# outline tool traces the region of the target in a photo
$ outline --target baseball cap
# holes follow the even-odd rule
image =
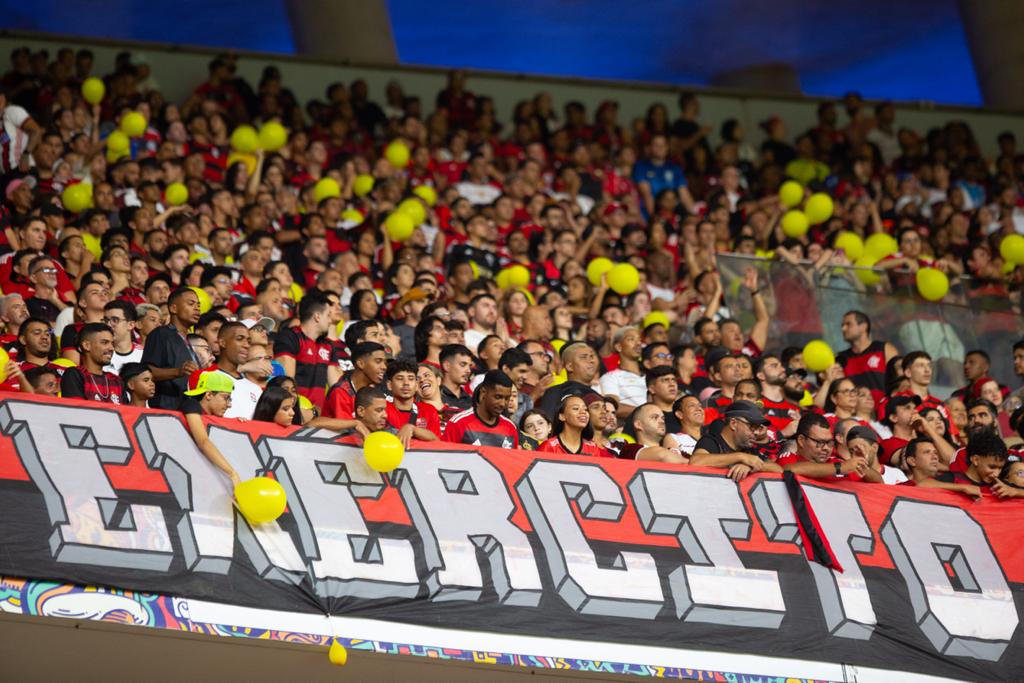
[[[856,425],[848,431],[845,438],[847,443],[854,439],[862,439],[877,444],[879,443],[878,435],[869,427],[862,425]]]
[[[753,425],[766,425],[770,423],[764,416],[760,409],[752,402],[744,400],[738,400],[729,405],[726,409],[724,414],[727,419],[735,418],[745,420]]]
[[[921,398],[914,394],[903,392],[890,396],[886,402],[885,413],[885,418],[889,419],[893,414],[897,408],[903,405],[912,404],[916,407],[921,405]]]
[[[272,318],[264,316],[257,320],[245,319],[240,321],[248,330],[258,325],[264,327],[268,333],[274,331],[276,327],[276,323]]]
[[[594,403],[600,401],[604,402],[604,397],[598,393],[592,391],[583,395],[582,397],[585,403],[588,407]]]
[[[26,184],[32,190],[36,185],[35,177],[29,176],[25,176],[20,178],[15,178],[8,183],[5,190],[5,195],[7,199],[10,199],[12,195],[21,185]]]
[[[189,381],[190,390],[185,391],[184,394],[188,396],[199,396],[208,392],[219,392],[232,393],[235,381],[223,373],[216,371],[198,371],[192,374]]]
[[[727,357],[734,356],[736,355],[724,347],[719,346],[711,349],[705,354],[705,367],[710,369],[716,367],[721,360]]]
[[[397,309],[400,310],[405,304],[420,300],[430,299],[430,294],[424,290],[418,287],[412,287],[400,298],[397,305]]]

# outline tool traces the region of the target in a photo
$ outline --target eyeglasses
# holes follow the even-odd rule
[[[125,322],[125,318],[117,317],[105,317],[101,320],[108,325],[113,325],[121,323],[121,322]]]
[[[811,442],[814,447],[819,450],[823,449],[827,447],[831,447],[834,443],[834,438],[824,439],[826,440],[816,439],[807,435],[799,435]]]
[[[653,358],[664,360],[670,359],[673,357],[671,353],[665,352],[658,353],[652,354]]]
[[[55,274],[59,271],[53,267],[42,267],[44,268],[39,268],[34,271],[33,270],[33,274],[38,273],[51,274]]]

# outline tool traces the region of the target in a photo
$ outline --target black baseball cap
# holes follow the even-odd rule
[[[742,419],[748,422],[752,425],[768,425],[769,421],[763,414],[761,410],[752,402],[744,400],[737,400],[730,404],[725,410],[724,415],[726,419]]]
[[[874,430],[869,427],[862,425],[857,425],[848,430],[845,438],[847,443],[854,439],[862,439],[875,444],[879,444],[879,439]]]
[[[916,407],[921,405],[921,398],[915,394],[907,393],[899,393],[889,397],[886,403],[885,412],[885,419],[891,418],[896,409],[903,405],[912,404]]]

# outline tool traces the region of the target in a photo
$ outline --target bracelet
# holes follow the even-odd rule
[[[761,290],[761,288],[757,288],[759,289],[751,290],[750,294],[752,297],[760,294]]]
[[[834,465],[835,471],[835,475],[837,476],[841,476],[842,472],[842,468],[841,463],[835,461]]]

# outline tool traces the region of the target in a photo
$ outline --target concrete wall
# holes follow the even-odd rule
[[[508,122],[515,104],[543,90],[552,93],[558,112],[567,100],[584,101],[591,115],[601,101],[611,99],[620,103],[620,124],[643,115],[652,103],[664,102],[673,118],[677,115],[676,99],[682,87],[571,79],[560,79],[490,72],[470,72],[468,86],[473,92],[494,97],[500,122]],[[386,83],[397,79],[407,94],[422,97],[427,112],[432,111],[435,95],[444,87],[446,75],[443,70],[414,67],[359,66],[302,59],[284,55],[242,53],[238,72],[255,85],[264,66],[274,62],[280,69],[286,82],[303,104],[310,98],[323,98],[326,85],[336,81],[348,82],[361,77],[368,81],[371,97],[382,102]],[[97,55],[95,73],[101,75],[110,71],[115,53],[127,49],[144,56],[165,96],[180,103],[206,76],[206,66],[216,50],[167,45],[92,41],[84,39],[2,32],[0,36],[0,54],[7,55],[15,46],[26,45],[33,49],[48,48],[53,55],[59,47],[89,47]],[[790,138],[814,124],[819,99],[702,89],[696,89],[701,95],[703,121],[715,126],[714,141],[721,121],[735,117],[745,126],[748,141],[758,146],[762,138],[757,123],[775,114],[785,119]],[[898,103],[896,123],[923,132],[957,118],[969,122],[987,156],[996,154],[995,137],[1007,129],[1024,141],[1024,113],[1004,112],[963,107],[940,107],[925,103]]]

